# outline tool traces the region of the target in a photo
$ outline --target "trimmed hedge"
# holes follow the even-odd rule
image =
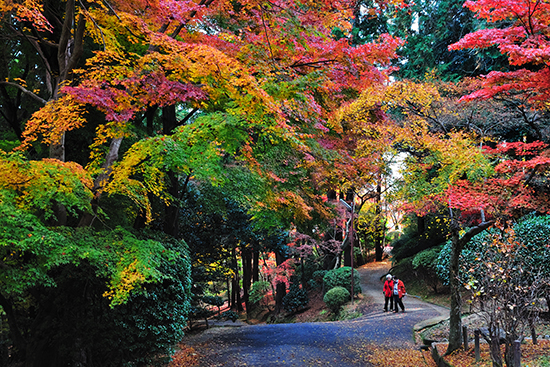
[[[342,287],[346,289],[351,294],[351,267],[340,267],[342,268],[335,269],[328,271],[323,278],[324,289],[326,293],[334,287]],[[360,285],[360,277],[358,272],[354,270],[354,294],[363,293]]]
[[[333,313],[338,313],[343,305],[347,303],[350,299],[350,293],[347,289],[343,287],[338,286],[329,290],[325,295],[323,299],[326,305],[330,308]]]

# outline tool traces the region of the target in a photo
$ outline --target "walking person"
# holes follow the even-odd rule
[[[394,307],[395,313],[399,313],[399,307],[401,307],[402,312],[405,312],[405,308],[403,304],[402,299],[406,294],[406,289],[405,291],[404,283],[395,276],[393,276],[393,289]]]
[[[386,277],[386,281],[384,282],[383,291],[385,298],[384,312],[388,312],[388,301],[390,305],[389,310],[389,312],[393,311],[394,306],[393,297],[393,284],[394,286],[393,280],[391,274],[387,274]]]

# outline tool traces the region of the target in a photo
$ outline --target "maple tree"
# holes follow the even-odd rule
[[[357,96],[362,89],[384,82],[391,71],[390,62],[400,41],[388,35],[382,35],[372,42],[354,47],[350,35],[353,6],[345,0],[316,3],[286,0],[274,2],[250,1],[202,1],[194,2],[162,1],[14,2],[6,0],[0,3],[3,30],[13,31],[12,56],[9,61],[14,65],[21,50],[31,53],[31,67],[12,68],[1,85],[10,93],[20,95],[19,105],[43,105],[24,121],[23,146],[34,160],[27,161],[30,166],[53,162],[43,158],[48,147],[50,157],[59,159],[48,174],[69,168],[82,175],[79,179],[85,187],[76,207],[63,196],[47,201],[38,192],[28,193],[14,181],[7,181],[7,185],[29,209],[35,204],[63,231],[64,225],[108,229],[110,224],[124,216],[124,225],[142,230],[154,226],[176,238],[181,238],[178,218],[183,198],[193,184],[235,185],[235,181],[248,183],[250,189],[233,192],[260,227],[289,227],[291,223],[311,229],[311,220],[330,217],[317,181],[309,181],[327,150],[317,140],[320,133],[332,128],[327,122],[337,106]],[[142,268],[140,260],[149,261],[144,244],[137,263],[130,262],[112,274],[112,290],[105,293],[119,303],[124,303],[148,283],[171,277],[154,266]],[[243,240],[241,248],[244,261],[252,241]],[[86,145],[74,147],[71,141],[78,133]],[[119,206],[108,219],[106,208],[124,202],[123,210]],[[163,248],[156,243],[149,256],[161,256]],[[337,38],[333,32],[337,27],[340,33]],[[390,5],[401,6],[400,0]]]
[[[327,130],[319,140],[320,145],[333,154],[323,161],[317,174],[324,179],[324,185],[329,190],[334,188],[353,197],[349,199],[356,213],[360,213],[367,203],[373,202],[375,215],[373,232],[377,262],[382,260],[382,239],[384,235],[382,215],[383,192],[387,190],[391,173],[391,165],[395,158],[396,152],[392,146],[392,130],[394,126],[392,122],[386,115],[380,104],[384,99],[384,88],[380,86],[365,89],[357,99],[339,109],[329,123],[333,130]],[[350,266],[349,258],[345,258],[345,265]]]
[[[478,90],[466,97],[468,99],[481,98],[485,99],[497,96],[510,96],[519,95],[524,97],[530,102],[537,106],[543,107],[549,96],[547,80],[549,58],[546,49],[548,43],[549,11],[549,5],[547,1],[524,0],[520,1],[499,1],[484,0],[480,1],[468,1],[464,4],[478,17],[486,20],[488,26],[466,35],[459,41],[449,46],[450,50],[471,49],[485,49],[491,47],[497,47],[500,53],[506,56],[513,70],[505,71],[493,71],[483,77],[482,89]]]

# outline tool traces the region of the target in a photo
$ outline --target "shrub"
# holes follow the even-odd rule
[[[313,279],[309,279],[307,283],[309,288],[314,290],[319,288],[320,286],[320,284]]]
[[[340,267],[342,268],[335,269],[328,271],[323,278],[324,290],[326,292],[333,288],[338,286],[343,287],[351,293],[351,267]],[[354,274],[354,293],[356,294],[362,292],[360,285],[360,278],[359,274],[355,269]]]
[[[322,283],[323,279],[327,272],[327,270],[318,270],[312,273],[312,280],[313,280],[318,283]]]
[[[250,302],[255,303],[256,303],[260,302],[271,288],[271,283],[266,281],[257,281],[252,284],[249,294],[249,298]]]
[[[222,317],[225,319],[231,320],[231,321],[235,322],[239,317],[238,313],[237,313],[233,311],[229,310],[222,313]]]
[[[343,305],[347,303],[350,299],[350,293],[345,287],[336,286],[328,291],[325,295],[323,299],[326,305],[330,308],[333,313],[337,314],[340,310]]]
[[[438,291],[439,278],[437,276],[436,267],[436,263],[439,254],[443,246],[436,246],[423,251],[414,256],[412,263],[413,268],[417,271],[416,275],[426,282],[433,290],[436,294]]]
[[[105,279],[97,276],[99,270],[85,259],[77,266],[73,264],[63,265],[50,270],[49,274],[56,283],[56,287],[47,287],[37,286],[31,290],[33,306],[40,312],[44,312],[44,317],[28,319],[32,314],[21,314],[21,319],[32,333],[28,337],[34,347],[32,353],[36,361],[49,361],[55,365],[76,365],[75,355],[83,351],[98,366],[108,367],[121,366],[165,366],[183,335],[190,307],[190,263],[187,247],[183,241],[164,242],[164,247],[173,253],[180,252],[178,256],[160,258],[155,267],[167,277],[161,281],[143,285],[143,289],[136,289],[130,293],[125,303],[112,307],[104,293],[108,291]]]
[[[292,283],[290,287],[289,291],[284,297],[282,303],[284,310],[288,312],[293,312],[298,310],[304,307],[308,304],[309,300],[306,290],[302,289],[297,283]]]
[[[203,302],[208,304],[214,306],[220,307],[224,305],[224,301],[222,297],[218,296],[203,296],[202,298]]]

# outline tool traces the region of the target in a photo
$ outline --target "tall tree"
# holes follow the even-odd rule
[[[548,37],[550,5],[547,1],[531,0],[509,1],[500,1],[483,0],[479,1],[468,1],[464,4],[478,17],[487,21],[487,26],[481,29],[466,35],[457,42],[449,46],[449,50],[478,49],[484,49],[495,47],[506,57],[513,69],[505,72],[494,71],[483,77],[482,89],[470,94],[466,99],[473,99],[478,98],[485,99],[497,96],[513,96],[518,95],[525,98],[530,103],[543,107],[548,99],[548,78],[550,57],[546,51],[549,41]]]
[[[354,23],[355,42],[359,43],[372,40],[375,35],[388,32],[396,35],[407,41],[399,49],[400,59],[395,61],[395,65],[399,68],[395,75],[401,79],[423,80],[425,75],[435,71],[443,80],[455,80],[467,76],[475,76],[487,73],[492,70],[501,70],[507,67],[506,59],[500,56],[494,48],[482,51],[456,50],[448,50],[448,45],[456,42],[467,33],[472,32],[479,28],[482,24],[469,9],[462,6],[465,1],[459,0],[448,0],[426,1],[422,0],[412,2],[403,7],[380,8],[374,11],[369,5],[368,1],[359,2],[369,11],[362,11]]]

